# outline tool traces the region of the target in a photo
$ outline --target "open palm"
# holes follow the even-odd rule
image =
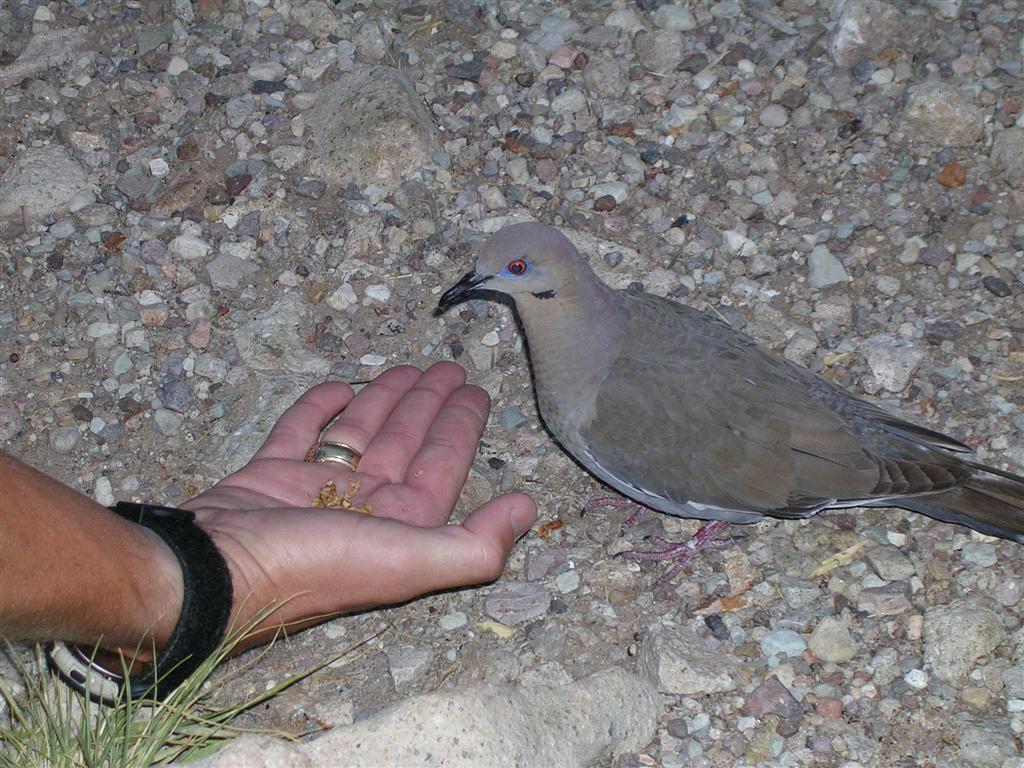
[[[530,526],[537,515],[533,502],[524,494],[503,495],[480,507],[460,526],[446,525],[468,473],[488,414],[488,397],[480,388],[464,385],[464,371],[453,363],[437,363],[425,372],[406,366],[390,369],[355,395],[347,384],[332,381],[310,389],[283,415],[250,463],[182,506],[195,511],[202,526],[213,536],[232,569],[235,591],[235,620],[243,620],[270,604],[288,600],[265,624],[268,628],[309,624],[330,614],[405,600],[431,591],[487,581],[499,577],[514,540]],[[363,453],[356,473],[337,463],[307,463],[303,457],[322,435],[322,439],[345,443]],[[311,508],[311,502],[329,481],[361,511]]]

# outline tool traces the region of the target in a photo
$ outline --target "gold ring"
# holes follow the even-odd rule
[[[307,462],[327,462],[340,463],[355,472],[363,454],[345,443],[327,441],[321,441],[311,449],[306,458]]]

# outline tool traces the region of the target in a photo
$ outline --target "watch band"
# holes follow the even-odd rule
[[[61,678],[70,685],[96,701],[112,704],[127,688],[133,700],[144,698],[162,699],[176,688],[214,652],[223,638],[230,618],[233,593],[230,572],[223,557],[208,534],[195,523],[195,515],[190,511],[155,505],[120,502],[111,510],[122,517],[152,530],[168,545],[179,561],[183,582],[183,596],[181,612],[174,630],[152,666],[141,676],[127,679],[97,664],[81,650],[59,642],[52,644],[47,655]]]

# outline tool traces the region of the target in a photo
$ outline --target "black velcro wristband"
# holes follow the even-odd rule
[[[174,553],[180,563],[183,581],[183,597],[181,613],[171,636],[152,667],[141,676],[128,681],[133,699],[144,695],[161,698],[171,692],[204,662],[217,648],[224,636],[231,613],[233,592],[230,572],[222,555],[208,534],[194,522],[196,516],[190,511],[153,505],[120,502],[111,509],[123,518],[144,526],[158,534]]]
[[[233,593],[230,571],[222,555],[208,534],[195,523],[195,515],[190,511],[155,505],[120,502],[110,509],[121,517],[151,529],[168,545],[179,561],[183,582],[183,596],[181,612],[173,633],[149,670],[140,676],[126,680],[94,663],[81,651],[56,643],[49,655],[61,677],[72,686],[96,700],[112,704],[117,690],[127,688],[133,700],[164,698],[176,688],[216,650],[224,636],[231,613]]]

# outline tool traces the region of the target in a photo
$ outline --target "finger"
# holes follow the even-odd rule
[[[442,362],[432,365],[402,398],[368,446],[359,464],[360,472],[370,475],[383,477],[395,483],[402,480],[411,460],[419,449],[432,423],[449,397],[465,380],[465,371],[455,363]]]
[[[366,451],[367,447],[401,399],[416,383],[423,374],[419,369],[411,366],[397,366],[384,372],[359,392],[334,424],[327,428],[321,439],[347,444],[361,453]]]
[[[416,528],[389,521],[379,521],[396,529],[385,536],[371,534],[373,552],[365,559],[366,578],[360,582],[366,586],[367,606],[404,601],[430,592],[492,581],[502,575],[508,556],[517,539],[526,532],[537,518],[536,506],[531,498],[521,493],[512,493],[492,500],[479,508],[461,525],[436,528]],[[349,558],[356,554],[349,549]]]
[[[410,463],[405,478],[405,483],[418,492],[427,494],[439,509],[450,511],[454,505],[469,473],[486,422],[489,409],[489,399],[485,391],[475,386],[462,386],[451,395],[431,425],[421,447]]]
[[[353,391],[347,383],[335,381],[317,385],[307,391],[280,417],[262,446],[255,455],[253,459],[280,458],[302,458],[306,452],[317,440],[322,429],[353,400]]]

